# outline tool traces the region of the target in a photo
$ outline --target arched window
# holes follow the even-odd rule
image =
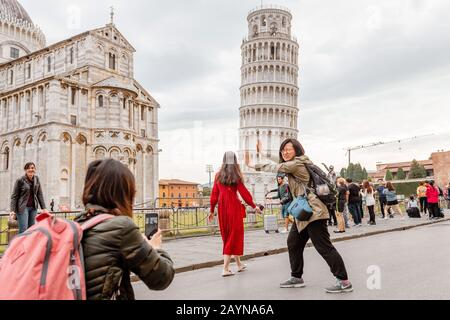
[[[109,68],[113,70],[116,70],[116,55],[112,53],[109,53]]]
[[[29,79],[31,78],[31,63],[27,65],[26,78]]]
[[[116,149],[112,149],[110,152],[110,157],[115,160],[118,160],[119,162],[120,158],[120,151]]]
[[[262,26],[266,26],[266,17],[263,15],[261,18],[261,24]]]
[[[71,64],[73,64],[74,60],[74,48],[72,48],[74,47],[70,48],[70,54],[69,52],[70,59],[69,57],[70,63]]]
[[[13,59],[18,59],[19,57],[19,53],[20,53],[19,49],[12,47],[10,49],[10,57]]]
[[[64,168],[61,172],[61,196],[64,197],[68,197],[69,195],[69,175],[67,170],[65,169]]]
[[[6,147],[3,153],[3,157],[2,170],[7,171],[9,170],[9,166],[10,152],[8,147]]]
[[[98,98],[98,106],[99,108],[103,108],[104,106],[104,102],[103,95],[100,95]]]
[[[97,160],[101,160],[105,158],[106,157],[106,153],[105,149],[101,148],[98,148],[95,152],[95,159]]]
[[[73,88],[72,86],[71,91],[71,104],[74,105],[75,105],[76,99],[76,88]]]

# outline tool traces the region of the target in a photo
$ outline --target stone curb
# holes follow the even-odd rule
[[[443,222],[450,221],[450,217],[437,220],[424,222],[416,225],[403,226],[390,229],[381,230],[369,232],[336,238],[331,240],[333,243],[371,236],[390,232],[403,231],[419,227]],[[181,267],[175,269],[176,274],[218,266],[223,264],[223,259],[219,259],[221,260],[217,260]],[[246,260],[283,253],[288,251],[287,247],[283,247],[283,248],[268,250],[250,254],[245,255],[240,259]],[[137,282],[142,281],[136,276],[132,274],[131,279],[132,282]],[[311,247],[312,243],[308,242],[306,247]]]

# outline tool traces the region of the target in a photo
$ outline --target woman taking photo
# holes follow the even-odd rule
[[[241,195],[242,199],[258,213],[261,213],[260,209],[255,205],[250,194],[243,183],[244,179],[237,161],[236,155],[232,152],[226,152],[223,158],[223,164],[220,170],[216,175],[213,188],[210,199],[210,215],[208,216],[210,223],[214,218],[214,211],[217,204],[218,206],[218,214],[220,230],[223,242],[223,247],[224,263],[222,275],[224,277],[235,275],[230,268],[231,257],[235,257],[239,273],[245,271],[247,266],[241,262],[240,258],[243,254],[244,242],[244,225],[243,220],[245,217],[245,207],[238,198],[237,191]]]
[[[87,300],[134,300],[134,294],[130,279],[130,271],[135,274],[152,290],[162,290],[168,287],[174,278],[174,271],[173,264],[168,254],[161,249],[162,235],[160,230],[149,240],[143,236],[132,219],[133,215],[132,208],[136,191],[135,179],[130,170],[120,162],[112,159],[94,161],[90,165],[86,176],[83,194],[83,203],[87,210],[74,220],[82,225],[98,214],[109,214],[115,216],[99,224],[83,233],[82,243],[84,255],[87,296]]]
[[[283,288],[304,287],[305,285],[303,279],[303,251],[309,239],[311,239],[314,246],[319,253],[325,260],[329,266],[332,273],[337,278],[336,285],[324,289],[330,293],[349,292],[353,290],[352,285],[348,279],[347,272],[342,258],[330,241],[330,236],[327,229],[327,221],[329,218],[327,207],[312,191],[307,194],[307,199],[313,211],[311,218],[307,221],[297,221],[293,225],[288,236],[287,243],[291,268],[291,278],[279,285]],[[294,198],[295,196],[304,195],[306,187],[310,181],[310,175],[305,165],[313,164],[306,155],[302,146],[296,139],[286,139],[280,147],[279,156],[279,164],[257,164],[254,168],[259,171],[274,172],[282,172],[287,174],[289,181],[289,186]]]
[[[46,209],[42,189],[39,178],[35,175],[36,171],[36,167],[34,163],[30,162],[24,166],[25,175],[16,180],[11,197],[11,217],[17,217],[19,228],[19,234],[24,233],[29,228],[34,225],[38,207],[38,204],[42,210]]]

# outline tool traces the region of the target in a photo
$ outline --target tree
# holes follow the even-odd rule
[[[354,175],[355,167],[353,163],[350,163],[346,171],[347,173],[347,174],[346,178],[350,178],[350,179],[354,180]]]
[[[204,187],[203,190],[202,195],[205,196],[210,196],[211,194],[211,189],[208,187]]]
[[[343,168],[340,173],[341,177],[348,178],[349,178],[356,182],[362,182],[362,181],[367,179],[368,175],[366,169],[362,167],[360,163],[355,164],[351,163],[350,163],[347,169]]]
[[[399,168],[397,173],[396,180],[404,180],[406,179],[406,175],[402,168]]]
[[[426,178],[427,175],[425,167],[421,165],[414,159],[411,164],[411,167],[408,178],[411,179],[415,179]]]
[[[368,178],[368,174],[366,168],[363,168],[363,180],[367,180]]]
[[[385,180],[387,181],[391,181],[393,180],[393,176],[392,172],[388,169],[386,172],[385,176]]]
[[[362,182],[365,178],[364,179],[364,174],[363,169],[360,163],[358,163],[355,165],[354,176],[354,181]]]

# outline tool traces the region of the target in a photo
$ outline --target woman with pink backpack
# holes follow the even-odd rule
[[[132,219],[132,208],[136,191],[135,179],[130,170],[120,162],[112,159],[91,162],[87,173],[83,195],[83,200],[86,210],[73,221],[57,218],[45,211],[37,217],[37,223],[26,231],[13,239],[0,262],[0,300],[134,300],[134,294],[130,278],[130,271],[138,276],[149,289],[162,290],[170,285],[174,277],[174,270],[172,261],[167,253],[161,249],[162,236],[160,230],[149,240],[143,236]]]

